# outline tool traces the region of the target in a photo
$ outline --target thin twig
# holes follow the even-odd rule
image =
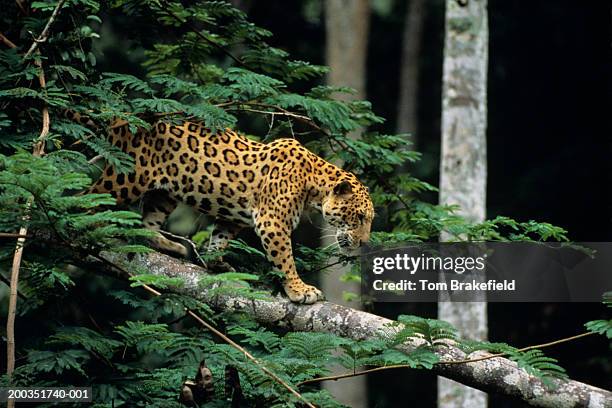
[[[565,338],[560,339],[545,343],[536,345],[528,346],[517,350],[517,352],[522,352],[534,349],[544,348],[563,343],[571,341],[584,337],[596,334],[595,332],[587,332]],[[462,364],[476,362],[499,357],[503,357],[509,353],[498,353],[490,355],[472,359],[461,360],[451,361],[441,361],[436,364],[443,364],[447,365],[452,364]]]
[[[230,107],[235,105],[246,106],[253,106],[279,110],[284,116],[293,117],[298,121],[307,125],[314,130],[326,136],[331,149],[335,154],[337,152],[333,145],[332,141],[334,141],[340,145],[344,149],[354,150],[344,142],[336,137],[328,131],[317,124],[313,119],[308,116],[296,114],[285,109],[274,105],[252,101],[242,102],[233,101],[229,102],[216,104],[217,107]],[[277,112],[264,111],[258,113],[271,114],[280,114]],[[289,121],[293,138],[295,138],[295,135],[291,121]],[[248,110],[243,108],[238,107],[237,110]],[[250,110],[256,112],[256,110]]]
[[[96,155],[91,159],[87,162],[92,165],[99,161],[100,160],[104,158],[102,155]]]
[[[30,236],[28,235],[22,235],[18,233],[0,233],[0,238],[26,238]]]
[[[271,112],[267,111],[259,112],[255,110],[250,111],[261,113],[268,114],[281,114],[285,116],[292,117],[301,122],[308,125],[315,130],[321,133],[329,138],[334,138],[332,134],[318,125],[313,119],[308,116],[294,113],[286,109],[270,104],[249,101],[245,102],[237,102],[233,101],[228,103],[215,105],[221,107],[237,105],[237,110],[248,110],[240,107],[246,106],[250,106],[277,110],[281,112]]]
[[[40,35],[36,38],[24,56],[24,59],[27,59],[37,48],[39,44],[46,41],[49,34],[49,31],[51,26],[55,20],[61,8],[66,0],[59,0],[59,1],[54,10],[52,14]]]
[[[50,117],[48,107],[46,103],[42,109],[42,129],[39,137],[34,147],[33,152],[34,156],[40,157],[44,155],[44,148],[47,136],[50,130]],[[39,84],[42,89],[46,88],[46,83],[44,71],[42,64],[42,61],[40,57],[40,52],[38,51],[39,56],[35,62],[39,69]]]
[[[312,120],[308,117],[303,115],[296,114],[288,111],[283,110],[279,111],[265,111],[251,108],[243,107],[239,106],[233,109],[231,107],[230,110],[237,110],[241,111],[257,113],[271,115],[274,117],[274,115],[285,116],[295,118],[301,120],[308,121]]]
[[[598,333],[592,332],[587,332],[568,337],[537,345],[528,346],[517,350],[521,352],[527,351],[533,349],[537,349],[544,348],[555,345],[567,342]]]
[[[24,16],[26,16],[29,14],[24,5],[22,0],[16,0],[16,3],[18,7]]]
[[[309,384],[316,383],[324,381],[335,381],[341,379],[347,378],[364,375],[370,373],[381,371],[389,369],[402,368],[412,368],[408,365],[401,364],[397,365],[393,365],[381,367],[378,367],[362,371],[352,372],[334,376],[321,377],[303,381],[297,384],[298,387]]]
[[[219,337],[227,343],[242,353],[246,358],[250,360],[276,382],[282,386],[299,399],[309,408],[316,408],[299,393],[292,387],[256,359],[252,354],[207,322],[200,316],[189,309],[185,308],[185,312],[192,317],[207,329]],[[131,277],[135,275],[120,266],[99,255],[94,255],[95,258],[120,271],[123,275]],[[156,296],[161,296],[162,293],[151,287],[142,283],[141,287]]]
[[[304,381],[297,384],[298,387],[303,385],[316,383],[324,381],[335,381],[341,379],[353,377],[390,369],[405,368],[413,368],[412,366],[405,364],[399,364],[397,365],[393,365],[378,367],[357,372],[352,372],[334,376],[320,377]],[[541,344],[529,346],[516,350],[518,352],[522,352],[534,349],[540,349],[567,342],[595,334],[594,332],[587,332],[568,337]],[[477,358],[461,360],[445,361],[434,363],[438,365],[463,364],[472,363],[504,356],[509,353],[497,353]]]
[[[11,48],[15,48],[17,47],[14,43],[1,33],[0,34],[0,41],[1,41],[9,47]]]

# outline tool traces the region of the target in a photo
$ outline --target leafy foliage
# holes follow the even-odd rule
[[[608,339],[612,339],[612,319],[607,320],[602,319],[596,320],[585,323],[585,327],[586,327],[588,331],[603,335],[605,335]],[[606,292],[603,296],[603,302],[608,308],[612,308],[612,292]]]
[[[600,334],[605,335],[607,338],[612,339],[612,319],[606,320],[601,319],[592,321],[586,323],[585,326],[589,331]]]

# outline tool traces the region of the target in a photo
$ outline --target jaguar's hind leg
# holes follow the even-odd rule
[[[229,245],[229,241],[235,238],[242,228],[242,226],[217,219],[215,223],[215,227],[211,236],[208,247],[208,252],[223,251]],[[209,268],[221,271],[234,271],[234,268],[226,262],[225,263],[221,256],[209,263]]]
[[[215,227],[211,236],[208,248],[209,251],[221,251],[227,248],[229,241],[236,237],[242,228],[241,226],[231,223],[217,219],[215,222]]]
[[[134,172],[128,174],[120,173],[116,173],[112,166],[107,166],[100,177],[85,193],[109,193],[116,201],[117,205],[125,205],[136,202],[143,194],[146,189],[135,181],[140,180],[140,173]]]
[[[165,191],[158,190],[148,193],[145,197],[143,207],[143,225],[147,228],[157,232],[156,236],[150,239],[153,245],[158,249],[187,257],[189,253],[186,247],[165,237],[160,231],[162,226],[177,206],[177,202]]]

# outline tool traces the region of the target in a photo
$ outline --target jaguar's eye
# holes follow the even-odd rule
[[[365,218],[365,213],[359,213],[358,215],[358,219],[360,223],[364,223],[363,222]]]

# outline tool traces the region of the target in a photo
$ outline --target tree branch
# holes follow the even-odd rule
[[[16,48],[17,46],[10,40],[4,35],[1,32],[0,34],[0,41],[4,43],[6,45],[11,48]]]
[[[34,41],[24,56],[24,59],[26,59],[36,50],[40,43],[45,42],[49,34],[49,31],[51,26],[55,20],[59,12],[66,0],[59,0],[59,1],[54,10],[51,16],[47,22],[41,33]]]
[[[145,268],[149,273],[169,277],[180,278],[186,283],[177,291],[198,299],[221,311],[239,311],[247,314],[262,324],[287,327],[292,330],[331,333],[355,340],[376,338],[383,330],[388,332],[393,321],[376,315],[327,302],[318,302],[312,305],[298,305],[281,296],[269,299],[249,299],[233,295],[223,295],[211,292],[210,288],[199,287],[198,282],[201,276],[207,272],[204,268],[157,253],[136,255],[131,261],[124,255],[104,253],[105,258],[128,269]],[[553,380],[554,388],[547,387],[541,380],[522,369],[514,362],[502,357],[494,357],[461,364],[438,364],[432,370],[438,374],[486,392],[501,394],[524,401],[533,406],[556,408],[573,407],[612,408],[612,392],[573,380]],[[481,350],[469,355],[451,344],[437,351],[440,361],[449,362],[491,356]],[[421,339],[416,338],[398,347],[402,351],[410,353],[425,342]]]
[[[9,303],[8,314],[6,326],[7,338],[7,376],[10,380],[15,368],[15,333],[14,326],[16,315],[16,311],[18,291],[19,275],[23,253],[23,249],[28,231],[28,226],[24,225],[20,229],[18,234],[19,236],[13,258],[11,273]],[[50,119],[47,104],[42,108],[43,123],[41,133],[33,149],[33,155],[40,158],[44,153],[45,141],[50,129]],[[38,58],[36,64],[40,67],[39,80],[42,89],[46,87],[46,83],[41,61]],[[26,205],[24,220],[29,222],[29,214],[33,199],[29,199]],[[15,402],[14,399],[7,401],[7,408],[14,407]]]
[[[29,213],[34,198],[30,198],[26,204],[24,219],[27,223],[21,227],[19,231],[11,269],[10,291],[8,313],[6,326],[7,340],[7,367],[6,372],[10,382],[15,367],[15,325],[19,279],[19,275],[25,241],[28,233],[27,221],[29,221]],[[50,130],[50,117],[47,104],[45,103],[42,109],[42,127],[41,132],[33,148],[33,156],[38,157],[43,156],[46,139]],[[38,78],[41,89],[46,88],[46,80],[41,58],[40,53],[34,46],[38,42],[35,42],[23,59],[36,50],[37,56],[35,63],[39,70]],[[51,24],[65,0],[60,0],[45,28],[40,38],[46,39]],[[7,401],[7,408],[13,408],[15,404],[14,399]],[[9,41],[9,45],[16,46]]]
[[[18,233],[0,233],[0,238],[26,238],[30,236],[28,235],[21,235]]]

